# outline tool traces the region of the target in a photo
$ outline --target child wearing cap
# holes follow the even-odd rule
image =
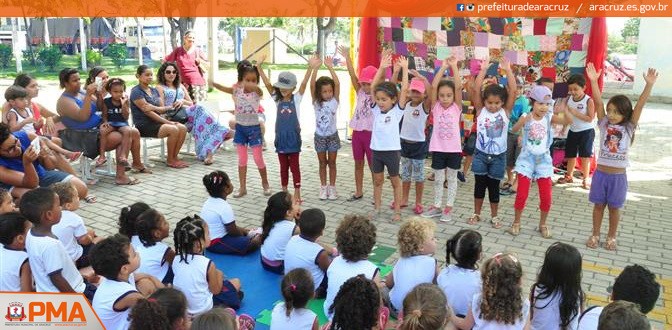
[[[260,75],[267,89],[272,96],[277,106],[277,114],[275,126],[275,139],[274,143],[280,164],[280,172],[282,191],[288,191],[289,172],[291,168],[294,190],[294,199],[301,204],[302,201],[300,192],[301,184],[301,178],[299,162],[301,147],[301,130],[298,117],[299,115],[300,104],[312,71],[319,65],[319,59],[314,56],[309,61],[308,69],[301,84],[297,93],[294,93],[297,83],[297,78],[293,73],[285,71],[280,73],[276,82],[271,85],[269,79],[264,72],[260,69]]]
[[[404,111],[400,133],[401,143],[401,169],[400,173],[402,182],[402,199],[400,203],[400,207],[406,207],[408,204],[411,182],[415,182],[416,194],[414,212],[419,215],[423,213],[423,206],[422,199],[424,187],[424,160],[426,156],[427,144],[425,133],[425,128],[431,104],[430,98],[426,97],[425,92],[430,85],[427,79],[416,71],[413,71],[414,78],[410,81],[410,87],[401,91],[402,95],[400,98],[400,109]],[[405,102],[407,96],[409,100]]]
[[[372,161],[372,151],[370,147],[373,125],[373,116],[372,109],[375,105],[373,97],[371,93],[371,84],[375,76],[378,69],[373,66],[368,66],[363,68],[357,76],[347,47],[340,46],[338,51],[344,58],[346,63],[353,87],[356,91],[356,101],[355,108],[348,126],[352,129],[351,143],[353,156],[355,164],[355,191],[346,201],[355,201],[360,200],[363,196],[363,186],[364,166],[365,156],[370,168]]]
[[[523,129],[522,138],[522,149],[516,161],[514,170],[517,174],[518,180],[518,189],[514,206],[515,210],[515,217],[513,223],[507,232],[515,236],[519,235],[522,214],[528,195],[531,181],[535,179],[539,188],[540,209],[541,213],[539,225],[537,231],[545,238],[551,238],[551,233],[546,223],[552,200],[552,194],[551,190],[552,184],[553,166],[549,148],[553,140],[553,131],[552,124],[566,124],[572,118],[568,116],[555,116],[551,109],[552,101],[552,91],[545,86],[537,85],[531,90],[530,97],[532,112],[528,115],[524,115],[513,127],[512,132],[517,132]]]

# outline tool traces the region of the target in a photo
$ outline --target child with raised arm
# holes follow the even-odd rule
[[[262,134],[258,112],[261,98],[263,94],[262,90],[258,87],[259,79],[259,69],[246,60],[244,60],[238,63],[237,70],[238,78],[237,83],[230,87],[225,86],[211,81],[212,86],[225,93],[232,94],[235,106],[235,128],[234,143],[237,147],[238,161],[239,187],[238,191],[232,197],[239,198],[247,194],[246,182],[247,174],[248,148],[252,149],[253,157],[254,161],[258,168],[260,174],[264,196],[270,196],[272,192],[267,178],[267,171],[262,152]]]
[[[325,57],[324,63],[330,73],[331,77],[322,76],[318,80],[317,75],[319,66],[315,61],[311,77],[310,84],[311,88],[312,102],[315,109],[316,126],[314,142],[314,148],[317,153],[319,162],[319,174],[321,186],[319,196],[320,200],[334,200],[338,198],[335,186],[337,170],[336,169],[336,162],[337,152],[341,146],[336,124],[339,104],[340,86],[339,80],[333,67],[333,57]],[[327,186],[327,167],[329,175],[329,183]]]
[[[431,109],[434,121],[429,147],[429,151],[432,152],[432,168],[434,172],[434,202],[422,217],[440,217],[440,221],[447,222],[452,221],[453,206],[457,189],[457,173],[460,169],[462,158],[462,152],[460,128],[460,123],[462,112],[462,85],[456,58],[452,56],[443,60],[441,66],[433,81],[430,95]],[[449,67],[453,73],[454,81],[442,80],[443,74]],[[447,180],[447,197],[445,208],[441,207],[444,189],[444,180]]]
[[[339,47],[339,53],[344,57],[349,74],[351,79],[352,85],[356,92],[356,104],[349,126],[352,130],[351,142],[353,157],[355,164],[355,191],[347,200],[352,201],[360,200],[363,196],[363,188],[364,166],[365,156],[369,167],[371,167],[372,161],[372,151],[370,145],[373,126],[373,118],[372,109],[375,105],[375,101],[372,93],[371,84],[378,68],[372,66],[368,66],[362,69],[357,76],[348,49],[344,47]]]
[[[311,73],[319,64],[319,60],[315,55],[310,59],[308,68],[297,93],[294,92],[296,88],[297,80],[296,76],[290,72],[280,72],[278,79],[272,86],[269,79],[261,68],[265,57],[262,58],[258,65],[260,69],[259,72],[266,88],[273,98],[276,104],[277,108],[275,127],[275,139],[274,143],[280,164],[280,174],[282,190],[287,192],[289,177],[289,172],[291,168],[294,190],[294,198],[301,203],[301,177],[299,161],[302,141],[301,140],[301,131],[299,117],[300,104],[307,86]]]
[[[384,182],[384,170],[386,166],[393,188],[394,198],[394,214],[393,221],[399,221],[401,217],[400,207],[401,195],[401,181],[399,175],[400,152],[401,148],[399,123],[403,117],[403,112],[399,107],[398,101],[405,95],[400,96],[395,83],[383,81],[384,71],[392,65],[392,53],[384,53],[381,60],[381,64],[371,86],[376,99],[376,105],[373,110],[374,118],[371,146],[373,153],[372,169],[374,181],[374,218],[379,218],[381,210],[382,186]],[[408,86],[408,60],[402,56],[399,60],[403,71],[402,78],[402,86]]]
[[[472,170],[475,176],[474,203],[474,213],[468,220],[468,224],[474,225],[481,220],[481,212],[486,190],[488,190],[491,213],[490,222],[494,228],[501,228],[502,222],[498,215],[500,182],[505,176],[507,141],[507,129],[510,115],[515,99],[512,95],[516,88],[516,84],[509,61],[503,60],[500,65],[507,75],[507,89],[496,84],[490,84],[481,92],[474,93],[474,102],[476,106],[477,138],[472,166]],[[480,91],[489,65],[489,57],[481,62],[481,69],[476,79],[475,84],[476,91]]]
[[[646,84],[634,109],[630,100],[625,95],[617,95],[609,99],[605,109],[601,96],[601,92],[597,81],[602,71],[596,71],[592,63],[589,63],[586,69],[587,75],[591,84],[600,133],[600,141],[597,162],[597,170],[594,175],[589,197],[590,202],[594,204],[592,233],[586,244],[590,248],[596,248],[599,244],[601,226],[605,208],[609,208],[609,225],[606,243],[604,247],[608,250],[616,250],[616,233],[620,217],[620,210],[624,205],[628,187],[626,169],[629,165],[628,152],[634,140],[635,131],[643,109],[658,76],[658,72],[651,67],[643,75]]]

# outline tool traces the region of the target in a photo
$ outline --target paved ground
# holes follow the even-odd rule
[[[554,187],[554,203],[549,218],[554,236],[552,240],[545,240],[534,232],[538,217],[538,199],[536,193],[532,192],[524,218],[521,235],[515,238],[484,223],[476,226],[466,225],[466,219],[473,211],[473,176],[468,177],[468,183],[459,185],[455,209],[456,221],[450,224],[437,223],[437,238],[441,243],[462,228],[476,229],[484,235],[484,256],[490,256],[499,251],[515,252],[523,262],[526,289],[531,285],[542,262],[544,253],[549,244],[557,240],[575,245],[584,255],[583,289],[588,293],[589,304],[604,304],[608,296],[606,289],[624,266],[635,263],[646,266],[657,275],[663,291],[655,309],[649,315],[658,328],[672,328],[672,263],[666,254],[672,247],[670,221],[665,215],[672,214],[672,170],[672,123],[660,119],[670,117],[672,109],[671,105],[649,104],[644,112],[631,154],[632,166],[629,172],[630,190],[619,231],[619,251],[613,252],[587,249],[584,243],[590,232],[592,206],[587,199],[587,192],[577,187]],[[79,212],[100,236],[117,232],[116,223],[120,208],[137,201],[144,201],[164,213],[173,226],[181,217],[198,212],[207,195],[200,182],[203,175],[215,169],[225,170],[237,184],[236,156],[234,152],[221,150],[217,155],[215,165],[207,167],[185,156],[193,165],[187,169],[179,170],[170,169],[157,162],[152,175],[135,175],[143,181],[140,185],[128,187],[115,186],[112,178],[104,177],[91,189],[99,198],[98,204],[84,206]],[[371,200],[372,192],[370,177],[365,178],[365,198],[356,202],[347,202],[345,197],[353,190],[353,165],[350,146],[346,143],[339,153],[337,189],[342,197],[335,201],[320,201],[317,197],[319,189],[319,180],[316,172],[317,160],[312,148],[314,121],[309,102],[304,101],[301,114],[304,142],[304,148],[301,158],[303,181],[304,208],[319,207],[327,214],[328,222],[323,241],[333,244],[335,227],[345,214],[372,210]],[[258,174],[251,169],[248,174],[248,195],[241,199],[229,199],[236,213],[237,221],[247,226],[260,226],[266,199],[262,194]],[[396,246],[397,224],[381,221],[376,224],[378,228],[378,244]],[[273,189],[279,190],[278,161],[270,147],[265,156]],[[342,104],[339,116],[339,126],[344,129],[349,101],[346,90],[349,86],[347,77],[343,76]],[[501,197],[500,214],[507,223],[513,218],[513,197]],[[41,99],[52,107],[59,92],[49,84],[42,93]],[[442,262],[445,258],[445,243],[442,243],[436,256]],[[383,195],[384,201],[391,200],[391,187],[386,185]],[[425,192],[425,201],[432,199],[432,185]],[[221,109],[230,108],[231,102],[223,99]],[[268,112],[268,123],[274,123],[274,112]],[[272,101],[264,100],[267,109],[273,109]],[[404,210],[404,216],[411,216],[412,210]],[[272,128],[266,138],[272,142]],[[396,254],[387,261],[395,262]],[[158,149],[152,149],[155,156]]]

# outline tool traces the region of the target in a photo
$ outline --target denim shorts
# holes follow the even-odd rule
[[[504,179],[505,175],[506,157],[506,152],[496,155],[491,154],[487,154],[477,149],[475,149],[472,165],[472,172],[476,175],[486,175],[491,178],[496,180],[500,180]]]
[[[599,170],[594,172],[589,195],[589,202],[596,204],[605,204],[612,208],[622,208],[625,202],[627,193],[628,185],[626,173],[618,173],[614,174],[606,173]]]
[[[527,151],[522,151],[518,157],[515,163],[514,171],[531,179],[534,180],[541,178],[548,178],[552,177],[554,171],[553,168],[552,159],[549,152],[538,155],[531,154]]]
[[[39,187],[48,187],[55,183],[65,182],[69,182],[74,176],[68,173],[56,170],[46,170],[43,175],[39,179]]]
[[[236,124],[235,128],[235,133],[233,141],[234,144],[252,147],[258,146],[262,144],[262,138],[260,125],[246,126]]]
[[[324,152],[337,152],[341,147],[341,143],[340,138],[337,132],[328,136],[322,136],[315,134],[314,137],[314,147],[315,151],[319,153]]]

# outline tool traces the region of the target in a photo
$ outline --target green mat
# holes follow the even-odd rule
[[[376,245],[369,256],[368,260],[372,262],[378,266],[380,270],[380,275],[382,279],[393,270],[393,266],[384,264],[384,261],[392,255],[396,250],[395,248],[384,246],[377,246]],[[325,325],[328,321],[323,309],[325,299],[314,299],[309,302],[307,308],[312,311],[317,315],[320,326]],[[260,325],[270,326],[271,320],[272,308],[263,310],[260,312],[256,319],[257,324]],[[272,304],[274,306],[283,301],[277,301]]]

